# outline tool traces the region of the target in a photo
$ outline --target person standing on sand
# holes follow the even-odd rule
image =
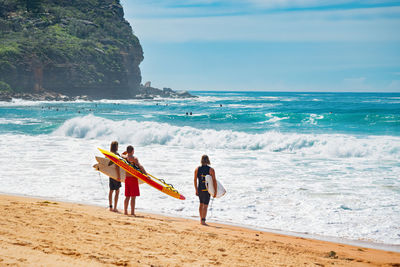
[[[118,212],[117,205],[119,197],[119,190],[121,186],[121,182],[109,177],[109,197],[108,195],[109,201],[109,210],[111,211]],[[118,149],[118,143],[117,141],[113,141],[110,146],[110,151],[115,154],[119,155],[117,151]],[[119,166],[115,165],[116,170],[119,178],[120,178]],[[115,190],[114,205],[114,209],[112,203],[112,199],[113,193]],[[114,163],[110,161],[109,165],[115,164]]]
[[[208,155],[203,155],[201,159],[201,166],[197,167],[194,173],[194,186],[196,191],[196,195],[199,197],[200,203],[199,208],[199,212],[201,220],[201,225],[206,225],[206,219],[208,206],[210,199],[210,195],[206,188],[205,179],[205,175],[212,175],[214,188],[217,188],[217,186],[215,174],[215,170],[209,166],[210,162]],[[213,197],[215,198],[217,193],[216,189]]]
[[[128,211],[129,201],[131,205],[131,215],[136,217],[135,212],[135,204],[136,196],[140,196],[140,192],[139,188],[138,179],[132,176],[128,173],[126,173],[125,184],[125,193],[124,210],[124,214],[128,216]],[[128,162],[134,165],[140,169],[142,173],[147,174],[144,168],[139,162],[137,158],[133,156],[134,152],[134,149],[130,144],[122,155]]]

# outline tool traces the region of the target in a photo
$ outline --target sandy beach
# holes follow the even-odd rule
[[[202,226],[194,220],[139,213],[137,217],[129,217],[119,213],[110,212],[106,208],[47,200],[4,195],[0,195],[0,266],[88,266],[111,265],[136,266],[305,266],[400,266],[400,253],[358,247],[298,237],[289,236],[212,223],[208,226]]]

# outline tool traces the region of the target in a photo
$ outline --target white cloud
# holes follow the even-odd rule
[[[256,15],[203,17],[167,18],[127,18],[140,39],[149,41],[170,42],[209,41],[272,41],[285,42],[320,41],[324,42],[349,41],[400,41],[398,31],[400,27],[400,6],[395,8],[380,8],[339,11],[316,11]],[[395,18],[386,18],[381,14],[394,13],[399,16]]]
[[[367,9],[381,6],[387,4],[389,8],[394,8],[399,5],[391,0],[364,0],[360,2],[359,0],[121,0],[125,11],[128,16],[141,18],[156,17],[196,17],[217,16],[270,13],[272,12],[303,11],[310,8],[317,10],[345,10],[361,8]]]
[[[244,2],[248,2],[253,5],[257,7],[266,8],[288,8],[309,7],[321,7],[331,5],[337,5],[339,4],[352,2],[354,1],[344,0],[334,0],[336,1],[328,0],[247,0]]]

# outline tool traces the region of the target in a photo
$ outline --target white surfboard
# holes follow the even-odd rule
[[[119,168],[120,176],[120,180],[118,177],[117,169],[115,164],[110,160],[106,158],[96,156],[96,161],[99,162],[92,167],[115,180],[122,182],[125,182],[126,172],[122,168],[118,167]],[[140,179],[139,184],[143,183]]]
[[[211,196],[213,196],[215,192],[213,182],[212,176],[210,175],[206,175],[205,177],[206,187]],[[217,193],[216,198],[222,197],[226,192],[226,191],[222,184],[217,180]]]

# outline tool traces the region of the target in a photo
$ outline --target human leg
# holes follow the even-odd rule
[[[203,203],[200,203],[199,206],[199,213],[200,221],[202,221],[202,218],[204,217],[202,217]]]
[[[114,207],[113,211],[115,212],[118,212],[117,205],[119,197],[119,194],[120,190],[118,189],[119,190],[115,190],[114,203]]]
[[[201,224],[203,225],[207,225],[206,223],[206,219],[207,213],[208,205],[207,205],[203,203],[202,203],[200,208],[201,210],[200,214],[201,220]]]
[[[114,190],[111,190],[110,188],[109,193],[109,197],[108,195],[109,201],[109,210],[112,211],[113,210],[112,203],[112,195]]]
[[[132,196],[134,197],[131,197],[131,215],[136,216],[135,213],[135,204],[136,196]]]
[[[209,193],[205,191],[201,191],[200,193],[199,191],[199,198],[200,202],[199,211],[201,222],[202,225],[208,225],[205,223],[206,219],[207,211],[210,198],[210,194]]]
[[[127,215],[128,215],[128,211],[127,213],[130,197],[128,196],[126,196],[124,202],[124,214]]]
[[[207,204],[203,204],[203,218],[205,219],[207,215],[208,207],[208,205]]]

